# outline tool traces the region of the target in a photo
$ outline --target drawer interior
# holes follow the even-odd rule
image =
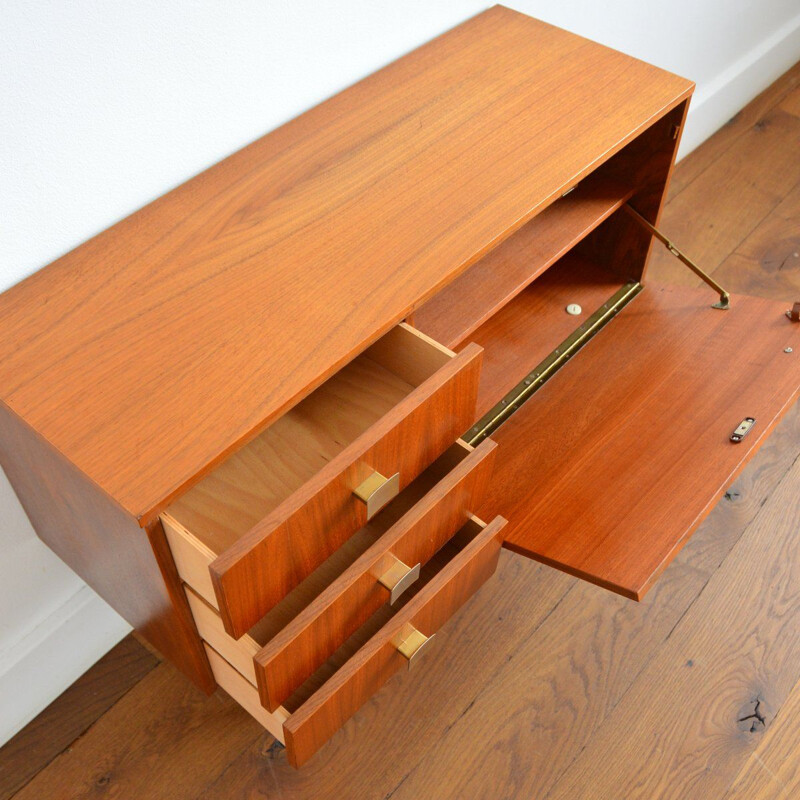
[[[230,673],[221,684],[248,710],[279,738],[283,739],[277,727],[291,721],[292,715],[296,713],[321,690],[323,690],[330,679],[349,664],[354,655],[418,595],[472,542],[483,533],[489,531],[479,519],[472,518],[423,566],[419,580],[408,589],[394,605],[385,605],[377,611],[331,655],[323,665],[300,686],[283,705],[271,715],[261,707],[253,678],[249,671],[241,669],[242,660],[230,648],[248,645],[252,650],[265,644],[271,632],[268,626],[258,625],[238,641],[221,638],[226,636],[218,613],[205,603],[201,615],[195,611],[201,633],[212,649],[212,654],[234,668],[242,680],[230,680]],[[193,609],[203,601],[198,597],[190,595]],[[217,635],[206,635],[211,629],[216,630]]]
[[[196,537],[212,558],[222,553],[410,393],[452,358],[452,353],[402,323],[344,367],[245,446],[237,451],[169,507],[167,515]]]
[[[327,559],[290,592],[240,639],[233,639],[224,631],[218,612],[190,588],[187,592],[202,637],[241,671],[254,684],[256,680],[252,660],[259,650],[270,641],[331,584],[393,525],[462,461],[473,449],[460,440],[453,445],[425,470],[388,505],[353,535]]]

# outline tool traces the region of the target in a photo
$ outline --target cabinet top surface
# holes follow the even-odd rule
[[[498,5],[471,19],[277,129],[113,226],[0,296],[0,395],[5,403],[132,514],[147,520],[183,489],[256,433],[589,171],[692,92],[691,82]]]

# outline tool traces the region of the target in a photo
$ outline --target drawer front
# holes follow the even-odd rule
[[[388,587],[405,575],[413,578],[414,568],[424,564],[459,530],[482,500],[491,477],[496,447],[492,441],[485,440],[442,479],[283,630],[255,655],[255,671],[262,703],[269,710],[275,710],[359,627],[381,606],[390,601],[392,593]]]
[[[482,351],[478,346],[468,346],[423,383],[270,514],[211,563],[210,572],[216,599],[226,630],[236,638],[241,636],[348,538],[367,521],[367,508],[354,492],[374,471],[388,477],[399,474],[399,489],[403,488],[457,439],[473,423]]]
[[[287,755],[292,766],[299,767],[332,735],[396,672],[412,661],[415,636],[421,642],[434,634],[477,589],[492,575],[496,568],[505,520],[498,517],[486,527],[437,574],[325,683],[286,720],[284,730]]]

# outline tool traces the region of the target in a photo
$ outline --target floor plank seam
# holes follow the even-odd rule
[[[800,67],[800,62],[796,62],[782,77],[789,76],[785,86],[780,89],[770,105],[761,112],[753,123],[745,127],[738,133],[733,135],[729,143],[698,173],[684,185],[672,196],[668,197],[665,208],[686,189],[690,186],[727,153],[745,134],[758,125],[768,114],[777,109],[786,97],[800,85],[800,78],[791,77],[791,73]],[[714,138],[723,139],[728,128],[734,126],[739,118],[745,113],[747,105],[735,114],[705,142],[686,156],[687,160],[705,145],[714,146]],[[750,102],[757,103],[761,95],[769,91],[773,87],[769,87]],[[676,163],[676,171],[680,170],[680,166],[684,159]]]
[[[460,719],[466,716],[479,699],[492,685],[498,675],[502,674],[514,659],[517,651],[512,651],[495,669],[480,688],[452,721],[446,725],[441,734],[440,738],[445,736]],[[575,590],[578,580],[577,578],[567,588],[534,628],[530,631],[529,638],[533,637],[566,599],[569,594]],[[389,792],[385,795],[384,800],[391,798],[409,778],[413,776],[427,756],[424,752],[405,773],[402,777]]]
[[[84,730],[61,750],[56,753],[48,760],[21,786],[17,789],[9,796],[9,800],[12,800],[40,775],[42,772],[77,745],[87,734],[94,729],[98,722],[104,718],[108,713],[115,709],[117,705],[126,695],[137,687],[141,681],[145,679],[149,674],[164,662],[155,662],[137,682],[133,684],[127,689],[101,714]]]

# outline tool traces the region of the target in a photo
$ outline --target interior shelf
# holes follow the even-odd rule
[[[609,177],[607,169],[600,168],[494,249],[430,300],[414,312],[412,319],[414,326],[450,348],[455,348],[493,315],[625,203],[634,194],[631,186]]]

